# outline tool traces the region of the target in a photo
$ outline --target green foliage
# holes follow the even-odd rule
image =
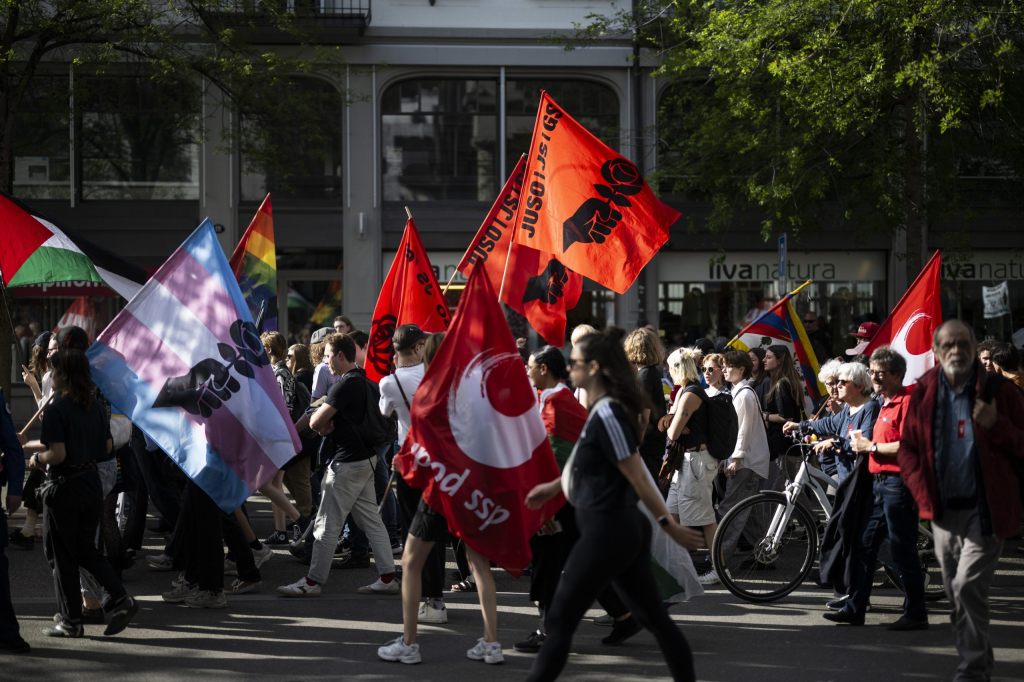
[[[317,106],[308,107],[299,99],[289,101],[295,76],[310,71],[314,63],[327,67],[339,61],[338,50],[311,46],[314,40],[284,3],[250,3],[219,0],[0,0],[0,189],[10,191],[12,179],[12,146],[18,135],[19,112],[39,94],[33,83],[56,72],[66,75],[68,62],[83,85],[93,76],[143,75],[154,83],[153,98],[190,94],[192,104],[171,102],[161,108],[167,127],[181,126],[182,122],[196,119],[198,105],[197,86],[217,86],[237,109],[257,115],[265,125],[303,128],[306,122],[318,121],[321,114]],[[286,41],[300,49],[269,50],[250,44],[247,37],[255,30],[289,36]],[[158,131],[136,131],[139,143],[152,138]],[[253,142],[254,154],[259,155],[259,140]],[[191,134],[186,132],[165,132],[164,135]],[[90,125],[112,125],[110,120]]]
[[[670,80],[659,111],[660,181],[662,189],[702,199],[712,205],[711,227],[721,227],[752,208],[761,214],[764,237],[783,228],[795,233],[838,218],[852,228],[900,229],[917,227],[928,215],[915,197],[925,196],[932,212],[966,199],[958,179],[984,160],[990,174],[1019,179],[1022,169],[1022,99],[1021,45],[1024,34],[1024,11],[1019,1],[964,0],[652,0],[636,12],[605,17],[580,31],[583,41],[638,32],[657,50],[662,62],[655,75]]]

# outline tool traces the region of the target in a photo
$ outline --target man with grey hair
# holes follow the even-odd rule
[[[989,636],[989,591],[1005,538],[1015,535],[1021,522],[1021,506],[1017,478],[1011,458],[1024,456],[1024,399],[1013,384],[1000,376],[984,373],[975,357],[977,344],[973,330],[959,319],[942,323],[933,336],[933,349],[938,365],[922,376],[914,390],[901,437],[898,460],[904,482],[916,500],[921,518],[932,520],[936,553],[942,569],[945,590],[952,606],[951,620],[960,661],[954,680],[990,680],[995,660]]]
[[[896,456],[900,445],[901,430],[909,404],[910,393],[902,384],[907,365],[904,357],[888,346],[880,346],[870,356],[870,376],[877,397],[883,401],[870,438],[856,431],[852,434],[851,445],[854,451],[868,456],[868,472],[871,476],[871,495],[858,510],[860,517],[854,526],[860,533],[851,564],[850,592],[842,607],[834,613],[824,613],[825,619],[840,623],[862,624],[866,613],[879,548],[885,539],[889,538],[893,563],[905,592],[904,612],[898,620],[888,625],[888,629],[900,631],[928,629],[928,622],[924,596],[924,577],[917,551],[918,511],[913,498],[902,481]]]

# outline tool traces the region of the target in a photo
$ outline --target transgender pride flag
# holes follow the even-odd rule
[[[88,350],[94,382],[117,410],[123,413],[165,451],[226,513],[234,510],[302,448],[244,299],[208,218],[160,268]]]

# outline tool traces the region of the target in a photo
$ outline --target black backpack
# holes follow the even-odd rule
[[[732,396],[727,393],[720,393],[713,396],[708,396],[705,403],[708,417],[708,451],[716,460],[724,460],[729,458],[735,450],[738,433],[738,418],[732,403]]]
[[[365,413],[363,421],[356,425],[356,430],[363,443],[374,450],[383,445],[394,441],[391,426],[381,413],[379,407],[380,396],[378,386],[363,376],[362,379],[366,396]]]

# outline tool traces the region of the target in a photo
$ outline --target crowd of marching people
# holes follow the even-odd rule
[[[695,581],[710,588],[722,579],[709,554],[724,514],[759,491],[783,489],[786,454],[795,438],[816,435],[817,466],[837,480],[837,541],[822,548],[822,584],[835,588],[824,619],[849,626],[864,625],[880,545],[886,540],[905,598],[902,615],[887,627],[894,632],[929,628],[917,543],[919,519],[930,520],[961,659],[956,679],[989,679],[994,661],[988,635],[988,591],[1004,540],[1019,534],[1022,510],[1016,476],[1024,449],[1024,382],[1013,346],[976,340],[970,326],[952,319],[934,333],[935,368],[905,387],[906,359],[888,346],[823,361],[817,377],[826,391],[814,405],[791,347],[780,344],[742,351],[706,341],[669,350],[650,326],[628,332],[577,327],[568,353],[548,345],[524,354],[524,370],[537,395],[537,406],[562,476],[534,487],[522,502],[533,510],[562,493],[568,502],[533,536],[529,594],[539,611],[538,627],[513,646],[536,656],[529,680],[555,679],[564,668],[578,622],[595,601],[607,612],[607,645],[619,644],[646,627],[655,635],[673,679],[695,680],[694,661],[685,637],[667,612],[649,564],[653,533],[663,533],[690,552]],[[244,506],[226,514],[141,431],[112,409],[91,383],[85,332],[77,328],[38,334],[24,376],[41,412],[39,439],[30,440],[3,414],[3,445],[8,515],[25,505],[23,523],[2,533],[12,547],[32,551],[40,520],[58,608],[47,636],[76,638],[92,623],[114,636],[130,624],[139,606],[125,591],[119,574],[137,562],[149,509],[157,514],[168,539],[161,552],[144,557],[145,565],[173,576],[161,599],[195,608],[225,608],[229,596],[264,589],[260,570],[278,548],[296,559],[296,581],[275,587],[282,598],[314,598],[325,592],[332,567],[368,571],[361,594],[400,596],[403,634],[379,647],[379,659],[410,664],[422,661],[417,624],[447,622],[446,590],[475,592],[481,605],[482,635],[465,653],[472,660],[503,662],[491,561],[460,541],[438,509],[392,471],[393,459],[408,435],[418,389],[443,337],[406,323],[393,334],[394,371],[376,385],[362,369],[369,338],[342,316],[301,343],[290,343],[279,332],[262,333],[261,341],[303,447],[259,492],[272,502],[273,529],[260,539]],[[10,651],[27,651],[5,591],[0,599],[0,647]],[[743,526],[733,524],[719,540],[728,556],[742,539]],[[449,588],[445,565],[451,547],[460,572]]]

